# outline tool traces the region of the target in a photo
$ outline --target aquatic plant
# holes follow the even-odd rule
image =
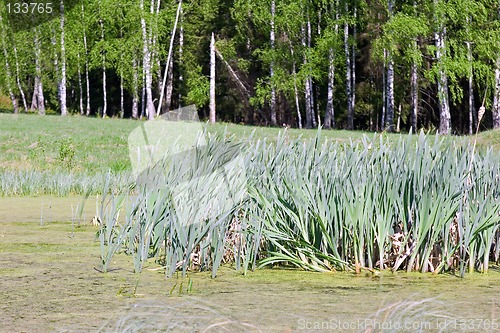
[[[258,266],[291,265],[302,269],[320,271],[354,271],[384,269],[430,272],[459,271],[462,277],[466,270],[487,272],[491,260],[498,262],[500,250],[500,190],[498,186],[500,174],[500,156],[490,150],[476,152],[473,146],[436,136],[433,140],[423,134],[403,136],[395,143],[387,142],[381,134],[358,142],[339,143],[321,140],[321,131],[310,141],[298,139],[290,141],[283,135],[271,144],[265,140],[253,140],[237,145],[222,138],[212,137],[206,146],[194,148],[190,157],[186,155],[164,161],[146,174],[146,182],[138,182],[134,190],[136,195],[125,211],[125,223],[116,227],[120,236],[106,243],[116,249],[125,247],[133,255],[137,272],[148,258],[154,258],[163,265],[168,276],[178,269],[185,273],[189,269],[211,270],[214,277],[221,262],[229,262],[245,272]],[[236,165],[245,167],[245,181],[241,182],[241,174],[228,164],[237,154],[239,159]],[[105,214],[104,221],[112,219],[118,209],[111,203],[111,213]],[[220,174],[206,172],[226,166],[225,180]],[[224,188],[222,184],[238,184],[236,194]]]

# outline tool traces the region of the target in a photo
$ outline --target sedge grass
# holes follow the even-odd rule
[[[199,269],[212,271],[214,277],[229,248],[227,235],[231,225],[237,221],[241,240],[231,262],[238,268],[244,267],[244,272],[255,267],[290,265],[306,270],[323,271],[354,271],[384,269],[430,272],[459,271],[462,276],[465,269],[487,272],[490,259],[498,260],[498,234],[500,218],[500,190],[497,185],[500,173],[500,156],[490,150],[478,153],[473,146],[437,137],[428,137],[421,133],[414,138],[401,136],[396,143],[390,142],[381,136],[343,143],[322,140],[320,131],[316,137],[308,141],[281,136],[276,141],[254,140],[246,142],[241,151],[242,159],[246,172],[246,196],[244,200],[232,200],[222,188],[220,179],[204,173],[226,154],[229,148],[224,138],[212,137],[205,148],[195,149],[195,159],[167,161],[160,167],[164,172],[154,176],[156,187],[138,184],[139,197],[127,215],[127,226],[117,230],[129,236],[115,239],[129,239],[128,249],[136,259],[136,271],[148,258],[154,258],[165,267],[167,278],[180,269],[184,275],[192,264],[192,254],[201,255]],[[228,182],[233,184],[237,178],[233,173]],[[123,244],[112,244],[117,250]],[[105,218],[110,219],[114,214],[107,214]],[[173,193],[172,188],[177,188],[178,194]],[[217,202],[230,203],[221,206]]]

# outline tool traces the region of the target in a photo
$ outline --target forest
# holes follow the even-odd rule
[[[488,0],[415,0],[411,1],[347,0],[281,0],[190,0],[186,1],[136,0],[61,0],[29,2],[5,0],[0,10],[0,107],[18,112],[73,114],[102,117],[151,118],[183,106],[195,104],[202,119],[257,125],[309,128],[318,127],[343,129],[401,131],[425,129],[443,134],[470,134],[478,130],[500,127],[500,2]],[[483,105],[486,112],[479,128],[478,111]]]

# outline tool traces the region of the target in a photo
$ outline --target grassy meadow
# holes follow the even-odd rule
[[[102,192],[108,172],[112,174],[114,184],[118,187],[124,182],[130,181],[128,176],[131,168],[127,139],[130,134],[142,122],[126,119],[105,119],[74,116],[66,117],[0,113],[0,168],[1,174],[0,195],[40,195],[49,194],[59,196],[84,194],[89,191],[96,193]],[[263,128],[229,124],[217,124],[206,129],[212,133],[225,133],[243,139],[252,135],[256,139],[268,138],[268,140],[275,140],[283,129],[275,128]],[[337,132],[325,132],[325,136],[342,141],[362,138],[362,132],[335,131]],[[291,138],[310,138],[316,135],[316,130],[307,130],[287,129],[287,136]]]
[[[127,138],[141,122],[129,120],[5,114],[0,115],[0,288],[7,291],[1,295],[0,331],[117,332],[167,331],[290,332],[329,331],[377,332],[402,330],[369,326],[375,323],[433,323],[420,331],[443,332],[494,332],[500,330],[497,295],[500,291],[500,131],[488,131],[473,137],[439,137],[421,134],[396,134],[263,128],[226,124],[206,126],[207,142],[186,154],[163,160],[143,172],[137,183],[132,177]],[[93,215],[100,215],[101,226],[89,225]]]

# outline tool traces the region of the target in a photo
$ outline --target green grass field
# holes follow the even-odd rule
[[[35,170],[68,171],[68,163],[71,171],[87,173],[100,172],[105,172],[109,169],[116,172],[130,169],[130,164],[127,140],[133,129],[140,125],[139,121],[124,119],[105,119],[76,116],[63,117],[57,116],[19,115],[0,113],[0,170]],[[231,124],[219,124],[213,125],[205,125],[209,132],[227,133],[241,139],[248,137],[253,133],[253,138],[275,140],[284,128],[256,127]],[[324,139],[346,142],[350,140],[360,140],[364,134],[372,138],[376,133],[338,130],[324,130],[321,135]],[[478,134],[478,147],[500,150],[500,130],[486,132]],[[291,140],[301,136],[306,139],[315,137],[318,131],[314,129],[309,130],[289,129],[285,133]],[[401,134],[382,134],[390,140],[399,138]],[[473,140],[475,137],[452,137],[453,140]]]

